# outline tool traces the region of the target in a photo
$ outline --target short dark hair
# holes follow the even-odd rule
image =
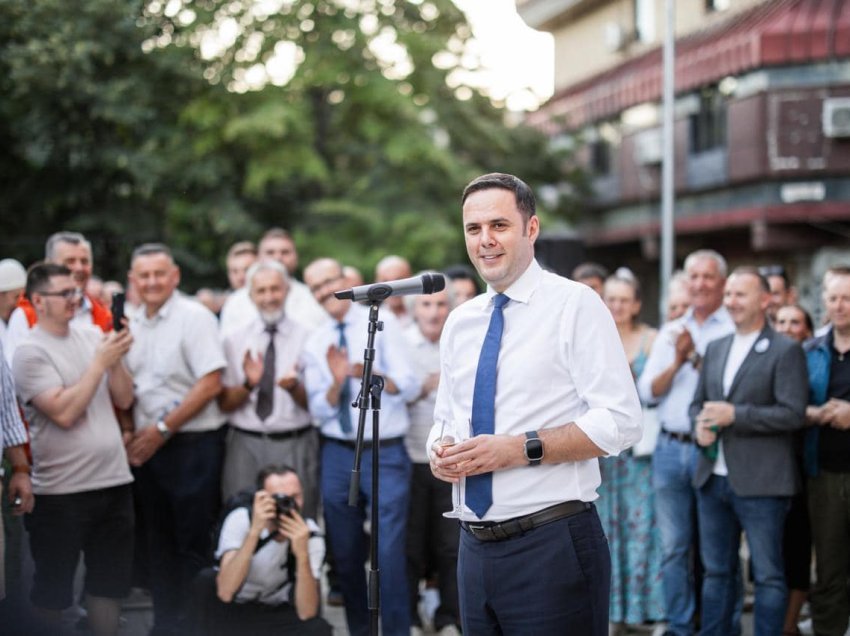
[[[478,177],[469,183],[465,188],[462,195],[462,206],[471,194],[480,191],[492,189],[501,189],[513,192],[518,210],[527,220],[536,214],[536,201],[532,190],[525,182],[513,175],[502,173],[490,173]]]
[[[268,465],[262,468],[257,475],[256,486],[258,490],[264,488],[265,482],[268,477],[274,475],[284,476],[290,474],[298,475],[294,468],[284,464],[274,464],[272,465]]]
[[[479,280],[472,269],[468,266],[461,264],[456,264],[448,267],[443,270],[444,275],[452,281],[459,280],[468,280],[472,282],[476,291],[476,295],[481,293],[482,289]]]
[[[759,268],[752,266],[739,266],[734,269],[730,275],[751,275],[756,277],[759,281],[760,286],[765,293],[770,293],[770,286],[768,280],[761,272]]]
[[[850,265],[836,265],[828,268],[827,273],[831,275],[846,276],[850,276]]]
[[[590,278],[597,278],[604,282],[608,278],[609,274],[608,270],[603,266],[594,262],[585,262],[579,264],[573,269],[571,279],[578,281]]]
[[[229,249],[226,256],[226,261],[234,257],[249,254],[257,257],[257,247],[252,241],[240,241],[233,244]]]
[[[258,242],[258,245],[269,239],[275,238],[279,238],[288,240],[294,243],[294,241],[290,233],[284,229],[279,227],[274,227],[267,230],[262,236]]]
[[[47,286],[49,286],[51,278],[59,276],[72,276],[72,271],[64,265],[40,261],[33,264],[28,270],[25,290],[25,294],[28,300],[32,301],[32,294],[44,291]]]
[[[174,261],[171,249],[163,243],[152,242],[143,244],[134,249],[131,256],[131,264],[139,257],[157,254],[162,254],[167,256],[172,262]]]
[[[771,277],[780,277],[783,279],[786,290],[790,285],[790,280],[784,266],[779,264],[771,264],[773,265],[760,266],[758,269],[759,273],[767,279]]]

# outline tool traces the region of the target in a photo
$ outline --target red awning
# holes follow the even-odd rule
[[[681,93],[762,67],[810,63],[850,56],[850,0],[772,0],[731,17],[728,21],[679,39],[676,44],[676,92]],[[553,96],[540,110],[527,116],[529,123],[543,127],[550,125],[553,118],[564,120],[571,129],[612,116],[634,105],[661,100],[662,90],[662,49],[658,47],[566,89]]]

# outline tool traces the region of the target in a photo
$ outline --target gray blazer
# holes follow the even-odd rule
[[[804,425],[805,410],[808,399],[808,376],[805,356],[799,344],[765,326],[734,378],[727,396],[723,391],[723,375],[734,334],[709,342],[704,358],[698,384],[690,410],[692,428],[705,401],[726,401],[735,405],[735,418],[732,424],[722,429],[720,435],[728,468],[728,478],[731,489],[737,496],[790,496],[800,490],[800,477],[793,450],[792,432]],[[711,476],[714,464],[700,451],[693,480],[694,487],[701,488]]]

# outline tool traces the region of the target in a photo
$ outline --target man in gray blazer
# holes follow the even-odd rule
[[[732,617],[739,589],[736,582],[741,529],[746,533],[755,575],[755,634],[781,634],[787,594],[783,571],[782,542],[784,522],[791,496],[801,487],[794,457],[791,432],[802,427],[808,395],[808,380],[805,357],[800,345],[770,329],[764,314],[770,300],[768,283],[755,268],[741,267],[732,272],[725,286],[724,303],[735,324],[735,333],[708,344],[690,412],[701,451],[694,477],[701,542],[700,552],[705,571],[702,595],[702,634],[726,635],[737,632]]]

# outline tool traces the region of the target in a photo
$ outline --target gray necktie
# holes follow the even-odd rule
[[[276,363],[275,336],[277,329],[276,325],[272,324],[266,325],[265,330],[269,335],[269,343],[264,356],[263,362],[264,368],[258,387],[259,387],[256,405],[256,414],[263,421],[272,413],[274,401],[275,371]]]

